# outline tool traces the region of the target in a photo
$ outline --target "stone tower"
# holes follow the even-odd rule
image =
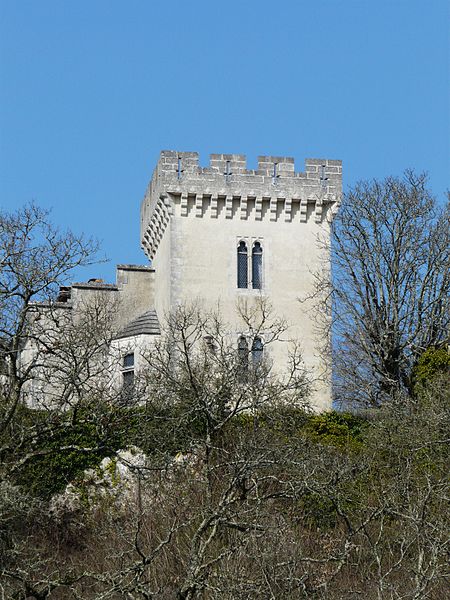
[[[290,325],[289,337],[301,341],[304,360],[315,380],[312,402],[320,411],[331,407],[331,390],[329,375],[323,377],[327,357],[320,356],[312,316],[297,300],[312,288],[312,272],[318,268],[327,268],[327,258],[317,244],[317,236],[328,236],[331,218],[338,206],[342,188],[342,164],[340,160],[306,159],[305,172],[295,172],[293,158],[260,155],[257,170],[246,169],[246,156],[233,154],[213,154],[207,167],[199,166],[198,153],[190,152],[162,151],[141,207],[141,245],[155,270],[155,308],[160,320],[179,303],[200,300],[208,308],[220,306],[225,321],[237,324],[235,333],[238,339],[240,326],[236,319],[236,305],[238,301],[251,303],[262,295],[270,300],[278,316],[286,318]],[[277,369],[281,369],[287,357],[286,350],[279,345],[272,348],[272,358]]]

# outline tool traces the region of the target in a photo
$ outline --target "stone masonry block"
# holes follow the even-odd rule
[[[216,155],[211,155],[210,162],[211,167],[214,171],[222,174],[223,175],[228,173],[229,175],[239,173],[243,173],[246,169],[246,155],[226,154],[220,155],[214,154]]]
[[[277,166],[278,166],[278,170],[280,173],[287,174],[293,174],[294,172],[294,163],[284,163],[280,162]]]
[[[178,158],[178,153],[177,151],[169,150],[162,150],[160,154],[161,158]]]
[[[317,159],[313,158],[308,158],[305,160],[305,164],[306,166],[311,165],[318,165],[323,166],[321,165],[326,165],[327,163],[326,159],[320,159],[322,158]]]
[[[182,157],[181,160],[181,164],[184,166],[194,166],[198,167],[198,159],[197,159],[193,157]]]
[[[246,155],[240,154],[224,154],[222,155],[225,160],[229,160],[235,162],[246,162]]]
[[[197,152],[178,152],[178,156],[181,158],[190,158],[195,159],[198,163],[199,157],[199,153]]]
[[[291,157],[269,156],[264,156],[260,155],[262,156],[258,156],[258,174],[263,174],[269,176],[273,175],[274,171],[278,176],[282,172],[285,176],[289,176],[288,173],[294,173],[294,159]]]
[[[258,156],[258,163],[262,162],[265,163],[279,163],[279,164],[283,163],[287,163],[294,164],[294,158],[292,157],[278,156],[266,156],[260,155],[262,156]]]
[[[245,173],[242,178],[243,183],[254,184],[263,183],[264,181],[263,177],[260,175],[253,175],[246,173]]]

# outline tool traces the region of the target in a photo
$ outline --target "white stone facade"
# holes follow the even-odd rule
[[[29,326],[33,332],[21,352],[20,362],[23,370],[34,364],[33,375],[24,387],[24,399],[31,406],[71,406],[74,387],[71,372],[74,359],[78,362],[79,379],[84,381],[83,389],[89,386],[89,377],[96,377],[96,389],[100,387],[100,380],[104,380],[104,387],[120,395],[124,372],[131,370],[124,367],[124,357],[133,352],[133,374],[138,374],[144,366],[143,352],[161,332],[154,308],[154,269],[149,266],[133,265],[118,265],[116,269],[116,283],[110,284],[97,279],[61,288],[56,302],[35,304],[28,313]]]
[[[180,303],[199,302],[207,309],[219,308],[226,322],[231,324],[236,338],[245,333],[236,314],[236,305],[243,302],[250,305],[262,296],[270,301],[277,315],[286,319],[290,326],[287,337],[300,341],[305,363],[314,381],[312,403],[317,410],[331,408],[331,389],[328,357],[318,350],[321,340],[317,339],[312,316],[298,300],[313,289],[312,271],[329,268],[329,260],[317,243],[318,237],[327,239],[332,216],[338,207],[342,188],[342,164],[339,160],[307,159],[305,173],[295,173],[293,158],[266,156],[259,157],[257,170],[247,170],[245,155],[211,155],[210,167],[199,167],[198,154],[163,150],[141,206],[141,246],[154,267],[155,288],[154,305],[160,320]],[[248,287],[238,287],[238,267],[237,250],[241,241],[245,243],[248,259]],[[274,366],[280,373],[287,361],[287,344],[278,343],[270,350]],[[252,251],[257,241],[262,251],[262,282],[252,280]]]

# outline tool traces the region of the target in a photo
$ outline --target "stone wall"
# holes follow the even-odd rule
[[[116,266],[116,283],[111,285],[100,280],[92,280],[88,282],[72,283],[71,290],[70,304],[74,309],[74,315],[83,308],[83,305],[89,305],[91,299],[96,298],[100,294],[105,297],[105,301],[110,303],[111,309],[114,313],[114,330],[119,331],[131,321],[150,309],[154,307],[154,298],[155,294],[154,283],[154,277],[155,269],[149,266],[121,264]]]
[[[132,321],[154,307],[154,269],[148,266],[130,265],[118,265],[116,272],[116,283],[112,284],[96,279],[61,288],[57,302],[36,304],[30,311],[28,316],[29,324],[35,335],[28,340],[21,352],[21,368],[25,369],[38,360],[39,366],[35,368],[32,379],[24,386],[24,399],[30,406],[38,406],[42,403],[61,402],[64,377],[59,363],[72,339],[72,324],[78,328],[73,341],[82,347],[92,343],[92,356],[91,373],[102,373],[110,384],[121,385],[121,369],[123,356],[129,347],[136,352],[137,364],[136,369],[142,368],[142,349],[152,336],[136,336],[135,340],[119,338],[121,331]],[[97,347],[100,339],[94,340],[103,330],[105,346],[112,337],[114,342],[108,347],[108,353]],[[89,327],[90,322],[97,331],[92,331]],[[48,352],[54,345],[56,353]]]

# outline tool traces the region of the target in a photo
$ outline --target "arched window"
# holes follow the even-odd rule
[[[241,336],[238,341],[238,367],[239,379],[241,382],[246,381],[248,372],[248,346],[246,338],[243,336]]]
[[[237,284],[238,288],[248,288],[248,256],[247,247],[244,241],[241,241],[237,249]]]
[[[263,356],[263,344],[262,340],[258,337],[257,337],[253,340],[251,354],[252,352],[252,362],[254,367],[258,367],[260,364],[262,360]]]
[[[252,253],[252,285],[253,289],[262,289],[262,280],[263,276],[262,271],[262,258],[263,250],[260,242],[255,242],[253,246]]]

